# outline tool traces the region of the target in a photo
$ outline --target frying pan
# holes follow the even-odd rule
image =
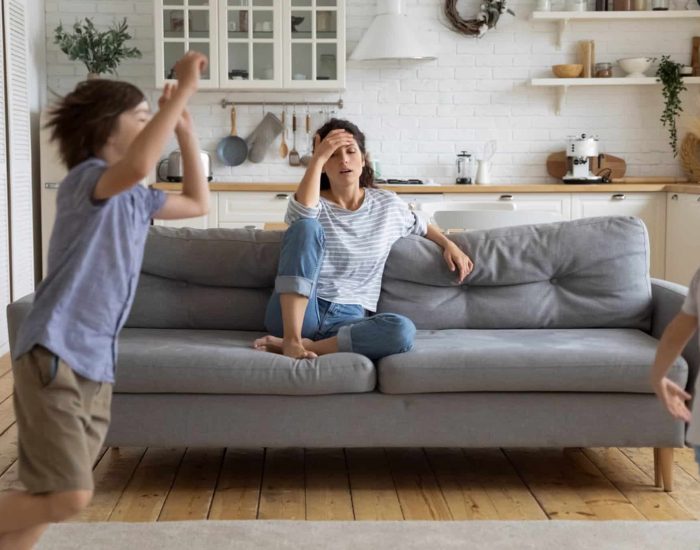
[[[231,134],[220,140],[217,146],[217,155],[219,159],[224,165],[231,166],[238,166],[244,162],[248,153],[248,148],[245,140],[237,136],[236,121],[236,110],[234,105],[231,109]]]

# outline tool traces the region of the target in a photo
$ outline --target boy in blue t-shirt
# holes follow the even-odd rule
[[[52,109],[48,126],[69,171],[57,194],[57,217],[49,245],[48,272],[36,291],[33,307],[21,326],[13,349],[14,401],[18,431],[19,477],[26,490],[6,492],[0,499],[0,549],[31,549],[49,523],[66,520],[89,504],[93,491],[92,467],[108,431],[118,334],[128,315],[135,294],[150,220],[196,217],[208,212],[209,190],[199,156],[198,142],[186,102],[196,91],[207,60],[201,53],[189,52],[176,64],[177,86],[166,85],[159,103],[159,112],[152,117],[142,92],[129,83],[109,80],[83,81]],[[174,130],[182,153],[184,173],[182,193],[170,195],[138,184],[150,173]]]
[[[668,372],[693,336],[698,331],[700,311],[700,269],[697,270],[690,283],[688,293],[679,312],[666,328],[660,340],[652,369],[651,380],[654,391],[669,413],[675,418],[690,424],[685,438],[694,447],[696,460],[700,466],[700,408],[697,404],[697,396],[700,391],[700,377],[697,378],[695,388],[696,402],[691,411],[687,403],[693,396],[687,392],[666,376]]]

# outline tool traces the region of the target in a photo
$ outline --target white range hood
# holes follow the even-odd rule
[[[350,60],[397,60],[401,59],[420,60],[429,60],[437,58],[432,49],[426,45],[420,34],[412,23],[411,18],[401,13],[401,0],[377,0],[377,14],[350,56]]]

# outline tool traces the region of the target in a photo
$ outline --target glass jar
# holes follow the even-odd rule
[[[651,7],[653,11],[665,11],[669,9],[669,0],[651,0]]]
[[[612,77],[612,63],[602,62],[600,63],[596,63],[594,69],[594,77],[599,78],[608,78]]]
[[[617,11],[630,11],[632,8],[632,1],[630,0],[614,0],[614,10]]]

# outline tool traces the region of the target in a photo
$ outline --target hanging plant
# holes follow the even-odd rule
[[[678,116],[683,110],[682,108],[680,95],[682,91],[686,90],[680,71],[683,65],[670,60],[670,56],[662,56],[656,74],[657,80],[661,82],[663,87],[662,92],[665,102],[664,108],[660,120],[669,133],[669,143],[674,153],[674,157],[678,155],[677,140],[678,142],[676,124]]]
[[[457,9],[458,0],[445,0],[443,11],[453,30],[461,34],[480,38],[485,35],[488,30],[496,27],[496,25],[501,15],[507,12],[511,15],[515,15],[514,12],[506,7],[506,0],[485,0],[480,6],[480,11],[475,17],[468,19],[463,19],[460,15]]]
[[[122,60],[132,58],[140,58],[142,54],[137,48],[125,47],[125,42],[133,37],[126,32],[128,27],[125,17],[120,23],[115,22],[107,31],[101,32],[97,30],[91,19],[85,17],[85,22],[76,21],[73,26],[73,33],[65,32],[61,23],[55,30],[54,44],[58,44],[61,50],[72,60],[81,60],[87,68],[89,73],[97,75],[105,73],[115,74],[117,67]]]

